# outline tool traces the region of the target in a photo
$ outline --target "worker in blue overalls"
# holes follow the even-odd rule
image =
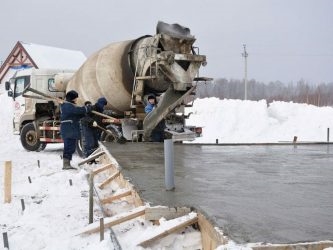
[[[81,131],[83,151],[83,154],[85,158],[92,154],[98,147],[99,146],[98,142],[100,139],[101,133],[102,131],[100,127],[104,128],[102,122],[102,117],[98,115],[91,113],[90,113],[81,119]],[[106,98],[102,97],[97,100],[97,102],[92,106],[92,110],[103,114],[104,108],[107,104],[107,102]],[[91,105],[91,102],[87,102],[84,104],[88,105]]]
[[[80,139],[80,127],[79,122],[82,117],[91,112],[92,106],[81,106],[83,107],[75,106],[78,98],[78,93],[74,90],[70,90],[72,91],[67,92],[65,97],[65,101],[60,106],[60,113],[61,111],[60,118],[61,122],[60,129],[61,136],[64,142],[63,159],[63,170],[76,169],[69,163],[72,159],[72,155],[73,155],[76,149],[77,140]]]

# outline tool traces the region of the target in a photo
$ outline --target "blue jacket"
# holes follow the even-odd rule
[[[73,103],[66,102],[60,105],[61,114],[60,118],[61,122],[60,130],[61,136],[64,139],[68,138],[73,139],[79,139],[80,137],[80,127],[79,122],[82,117],[83,117],[90,111],[86,106],[80,107],[75,106]]]
[[[148,114],[149,113],[154,109],[155,105],[148,102],[148,103],[145,107],[145,113]]]

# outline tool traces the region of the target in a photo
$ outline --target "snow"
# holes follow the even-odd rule
[[[17,135],[12,134],[12,99],[8,98],[3,84],[0,84],[0,107],[1,125],[0,134],[1,160],[0,164],[4,166],[6,161],[12,161],[12,203],[4,203],[4,167],[0,171],[1,186],[0,207],[0,223],[1,233],[7,233],[10,249],[115,249],[115,244],[110,235],[110,231],[106,230],[104,240],[100,241],[98,233],[88,234],[76,234],[88,226],[88,209],[89,189],[87,178],[90,166],[86,165],[79,171],[61,171],[62,163],[60,157],[62,150],[62,144],[48,145],[43,152],[28,152],[23,149]],[[327,141],[327,128],[333,128],[333,107],[319,107],[303,104],[277,102],[267,105],[266,101],[219,100],[213,97],[194,101],[194,106],[187,112],[194,112],[190,117],[188,124],[204,126],[203,136],[195,142],[215,143],[216,138],[222,143],[239,142],[268,142],[291,141],[295,135],[302,141]],[[161,218],[159,228],[139,217],[124,223],[111,227],[123,249],[143,249],[136,244],[155,235],[157,230],[167,229],[176,224],[180,220],[187,220],[185,217],[167,221]],[[163,238],[148,249],[200,249],[201,244],[200,233],[194,230],[187,229],[181,234],[173,234]],[[111,208],[112,212],[118,213],[127,212],[130,205],[125,202],[117,202]],[[247,249],[251,246],[239,246],[230,240],[227,245],[221,246],[217,249]],[[95,204],[94,215],[94,221],[97,223],[102,214],[99,207]],[[123,191],[116,184],[112,184],[112,190],[116,193]],[[75,155],[73,159],[73,164],[80,162],[80,158]],[[0,239],[0,249],[4,249],[4,245]],[[193,213],[186,216],[192,217],[197,215]],[[22,201],[26,210],[22,210]]]
[[[215,143],[217,138],[219,143],[271,143],[291,141],[297,135],[297,141],[307,142],[314,141],[327,141],[327,128],[333,128],[333,107],[318,107],[311,105],[276,101],[268,105],[265,100],[257,101],[225,100],[220,100],[217,98],[203,98],[195,101],[192,107],[187,110],[187,114],[192,112],[186,125],[203,126],[203,136],[195,140],[195,143]]]
[[[34,61],[39,68],[59,69],[76,70],[86,61],[86,56],[80,51],[71,50],[42,45],[31,43],[26,43],[22,42],[22,44],[25,49]]]

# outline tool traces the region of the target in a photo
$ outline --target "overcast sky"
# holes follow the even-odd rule
[[[191,34],[196,37],[195,46],[200,47],[200,53],[207,56],[208,65],[200,71],[200,75],[216,78],[226,78],[243,79],[244,71],[243,44],[247,45],[248,59],[248,78],[266,82],[279,80],[286,83],[303,79],[309,83],[333,82],[333,0],[182,0],[147,0],[137,1],[123,0],[119,1],[113,0],[34,0],[30,1],[18,0],[2,0],[0,6],[1,29],[0,48],[0,61],[4,61],[17,41],[21,41],[70,49],[80,50],[87,56],[112,42],[135,39],[143,35],[154,34],[158,20],[169,23],[178,23],[191,29]]]

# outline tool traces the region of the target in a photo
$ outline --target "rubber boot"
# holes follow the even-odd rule
[[[63,168],[61,169],[66,170],[70,170],[75,169],[77,168],[72,167],[70,163],[70,160],[65,158],[63,158]]]

